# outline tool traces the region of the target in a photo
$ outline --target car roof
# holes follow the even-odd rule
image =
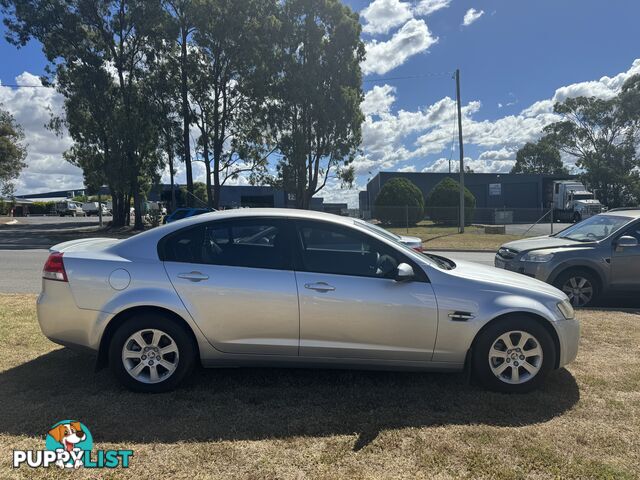
[[[115,244],[110,250],[126,258],[157,259],[155,246],[160,239],[175,231],[192,226],[212,221],[239,218],[254,218],[265,217],[272,218],[276,217],[326,221],[334,223],[353,226],[355,219],[317,211],[279,208],[244,208],[210,212],[196,216],[192,216],[169,223],[146,231]],[[154,244],[154,248],[148,247]]]

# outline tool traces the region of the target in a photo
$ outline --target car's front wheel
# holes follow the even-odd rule
[[[553,341],[546,329],[535,320],[526,316],[519,317],[509,316],[496,321],[482,331],[474,346],[473,355],[473,366],[474,376],[481,384],[490,389],[507,393],[524,393],[535,389],[540,386],[549,372],[555,367],[556,353]]]
[[[575,307],[585,307],[593,304],[597,299],[600,292],[599,283],[595,275],[588,271],[580,269],[573,269],[559,275],[553,285],[564,292],[568,297],[571,303]]]
[[[170,317],[160,314],[143,313],[127,320],[114,334],[109,349],[109,366],[120,382],[128,389],[139,392],[158,393],[172,390],[190,373],[195,363],[196,351],[193,340],[183,327]]]

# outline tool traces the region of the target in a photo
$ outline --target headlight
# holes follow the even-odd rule
[[[534,252],[529,252],[524,255],[521,259],[522,262],[544,263],[548,262],[553,258],[554,254],[550,253],[544,253],[538,252],[532,251]]]
[[[565,319],[569,320],[574,318],[575,317],[575,313],[573,307],[568,299],[563,301],[558,303],[557,306],[558,310],[561,312]]]

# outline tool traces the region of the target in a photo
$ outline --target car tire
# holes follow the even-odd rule
[[[490,324],[480,333],[474,344],[472,358],[472,366],[473,378],[486,388],[495,391],[506,393],[526,393],[536,389],[543,383],[549,372],[555,368],[557,354],[554,343],[548,331],[535,319],[523,314],[522,316],[511,315],[497,320]],[[510,341],[511,345],[506,344]]]
[[[600,282],[596,275],[587,270],[574,268],[560,274],[553,283],[554,286],[565,293],[569,298],[574,307],[584,307],[592,305],[598,298],[600,294]],[[586,299],[581,295],[587,295]]]
[[[146,393],[160,393],[174,390],[191,372],[195,364],[197,350],[192,336],[172,316],[155,313],[143,313],[126,320],[114,333],[109,346],[109,366],[116,378],[129,390]],[[163,354],[162,350],[173,350]],[[151,370],[155,370],[155,379]],[[142,368],[139,364],[145,364]]]
[[[573,216],[573,223],[579,223],[582,219],[582,217],[580,213],[576,212]]]

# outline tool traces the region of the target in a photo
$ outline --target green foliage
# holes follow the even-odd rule
[[[0,216],[7,216],[10,212],[12,207],[12,203],[8,202],[4,202],[6,201],[0,199]]]
[[[34,215],[43,215],[55,213],[55,208],[56,202],[40,202],[36,201],[28,205],[29,214]]]
[[[516,162],[510,173],[545,174],[569,174],[562,161],[560,152],[557,147],[544,137],[535,143],[527,143],[516,153]]]
[[[4,195],[9,195],[13,193],[13,188],[12,181],[18,177],[20,172],[26,165],[24,161],[26,154],[26,148],[23,144],[24,134],[21,126],[16,123],[12,115],[4,109],[0,108],[0,193]]]
[[[438,224],[455,225],[459,224],[460,194],[460,184],[452,178],[447,177],[435,186],[429,193],[427,200],[427,213],[429,217],[433,222]],[[465,213],[465,223],[469,224],[472,222],[476,204],[476,200],[473,194],[466,187],[464,191]]]
[[[271,81],[272,91],[268,114],[271,121],[269,142],[276,145],[282,156],[274,183],[295,194],[298,208],[308,208],[311,197],[325,186],[328,179],[338,169],[351,163],[361,142],[361,125],[364,119],[359,105],[363,102],[361,63],[365,53],[364,45],[360,37],[361,30],[358,15],[338,0],[283,0],[279,14],[280,29],[275,34],[276,70]]]
[[[571,98],[555,105],[554,111],[563,117],[561,121],[551,124],[544,129],[548,139],[560,150],[577,158],[576,165],[584,170],[583,179],[605,205],[612,208],[634,203],[639,199],[633,199],[634,191],[634,184],[633,170],[640,164],[636,149],[638,129],[640,122],[640,84],[638,77],[631,77],[625,84],[619,96],[605,100],[594,97],[585,97]]]
[[[378,220],[386,224],[395,225],[414,225],[424,218],[424,198],[421,191],[417,186],[407,179],[398,177],[391,179],[385,183],[375,200],[375,207],[374,214]]]
[[[158,155],[159,143],[157,111],[148,90],[148,78],[150,66],[163,52],[163,27],[166,21],[159,3],[140,0],[101,0],[88,2],[83,0],[5,0],[2,4],[10,41],[17,45],[24,45],[32,39],[39,41],[49,62],[47,70],[64,98],[65,118],[53,118],[50,126],[61,133],[66,127],[74,143],[65,156],[68,161],[82,168],[87,186],[95,187],[106,183],[117,198],[114,202],[114,225],[121,226],[128,216],[124,197],[132,195],[136,204],[136,226],[141,228],[140,200],[146,184],[156,176],[162,165]]]

